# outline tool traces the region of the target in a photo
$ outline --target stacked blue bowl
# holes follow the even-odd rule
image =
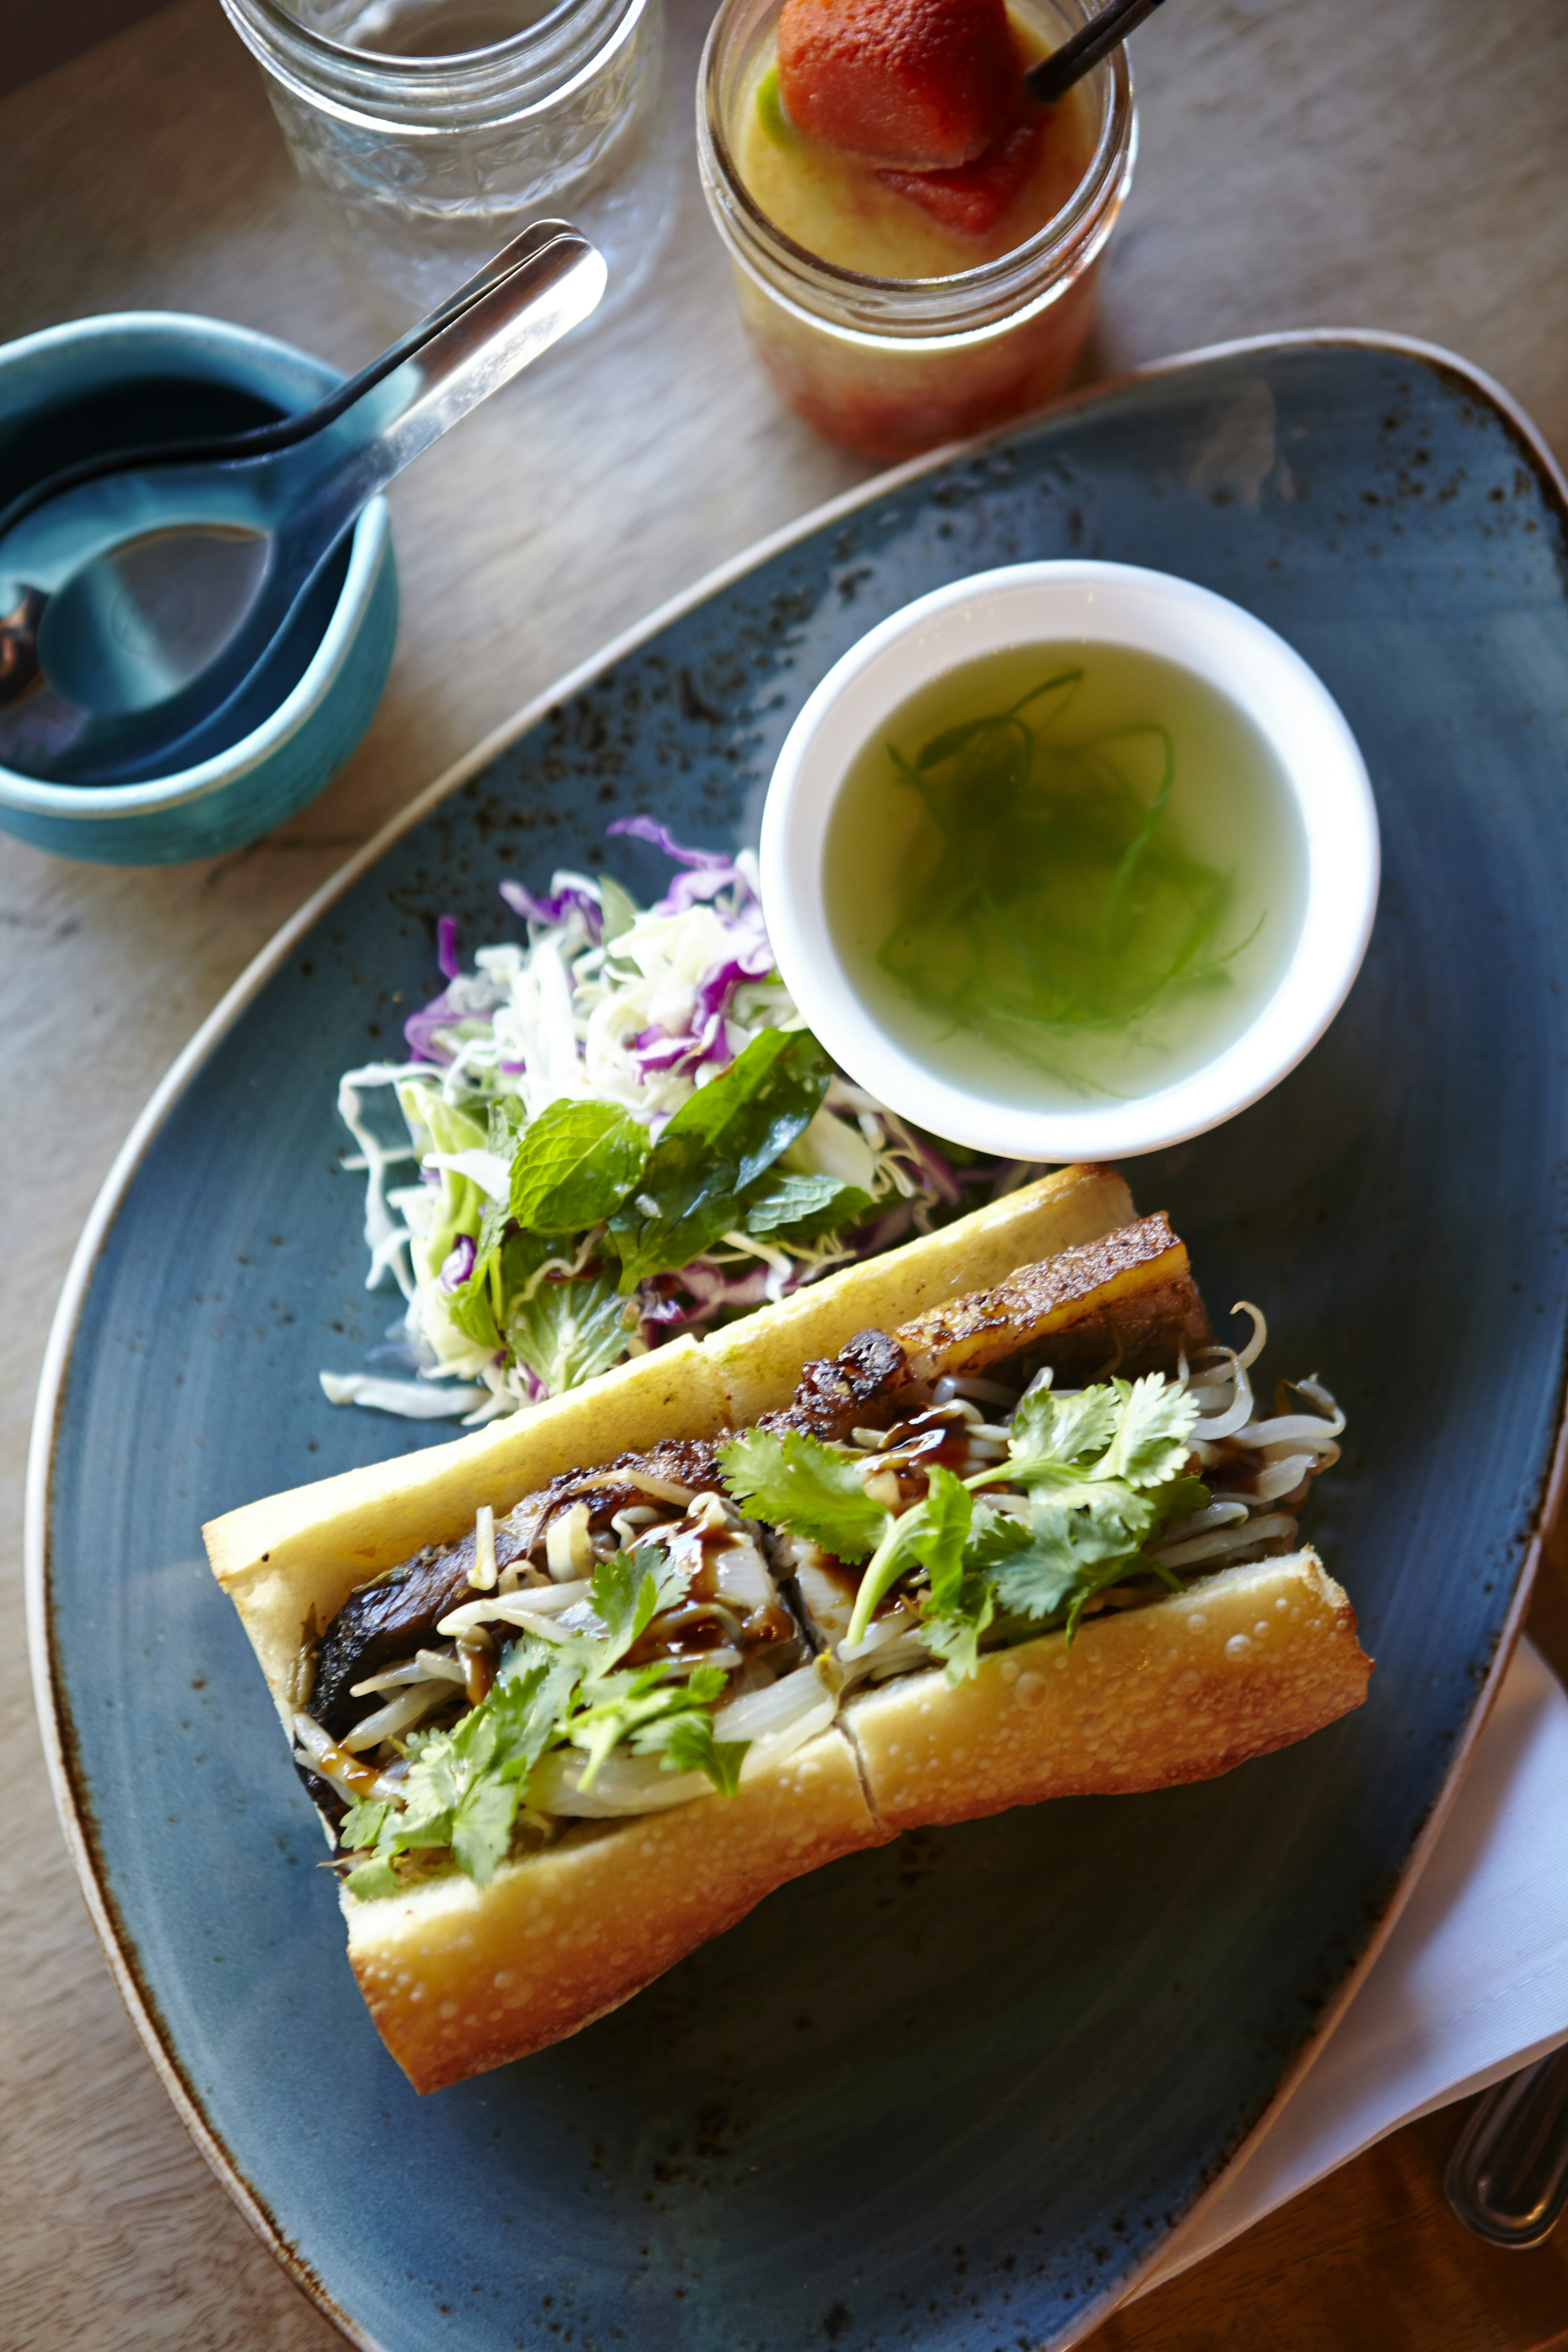
[[[385,501],[368,506],[234,709],[231,741],[199,765],[146,782],[109,786],[51,782],[0,764],[0,828],[51,853],[106,864],[158,865],[215,855],[253,840],[310,801],[359,742],[374,711],[390,666],[397,625],[398,590]],[[342,380],[327,364],[266,335],[215,320],[171,312],[109,314],[66,323],[0,347],[0,507],[52,472],[107,450],[244,430],[310,406]]]

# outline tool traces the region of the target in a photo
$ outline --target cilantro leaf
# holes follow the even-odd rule
[[[746,1741],[719,1741],[714,1738],[713,1717],[703,1708],[689,1708],[669,1717],[668,1730],[660,1742],[662,1768],[676,1772],[701,1771],[707,1775],[720,1794],[731,1798],[738,1793],[741,1766],[751,1744]]]
[[[530,1775],[547,1749],[566,1742],[586,1751],[580,1786],[586,1787],[616,1744],[645,1732],[658,1745],[660,1717],[700,1714],[720,1780],[740,1760],[712,1740],[709,1706],[728,1682],[721,1667],[698,1667],[684,1685],[671,1683],[668,1660],[631,1671],[614,1671],[658,1612],[685,1597],[690,1576],[655,1545],[601,1562],[590,1584],[590,1602],[602,1630],[552,1641],[526,1635],[509,1648],[489,1696],[448,1730],[413,1734],[408,1741],[410,1766],[395,1802],[356,1806],[344,1820],[358,1840],[374,1840],[374,1857],[349,1874],[353,1892],[365,1897],[396,1892],[395,1858],[401,1853],[447,1847],[456,1864],[479,1885],[487,1885],[507,1853]]]
[[[357,1866],[346,1874],[344,1885],[359,1899],[374,1899],[399,1893],[399,1882],[390,1862],[384,1859],[374,1859]]]
[[[388,1801],[366,1801],[351,1807],[339,1824],[338,1842],[342,1851],[350,1852],[374,1848],[392,1807]]]
[[[981,1573],[964,1576],[940,1604],[929,1601],[921,1612],[919,1632],[922,1643],[945,1663],[948,1681],[952,1686],[977,1673],[980,1639],[995,1616],[996,1597],[992,1580]]]
[[[1101,1591],[1123,1580],[1130,1563],[1122,1559],[1086,1573],[1080,1579],[1079,1588],[1068,1606],[1065,1622],[1065,1632],[1068,1643],[1071,1643],[1088,1603]],[[1179,1579],[1170,1578],[1169,1581],[1179,1589]]]
[[[916,1560],[928,1573],[932,1601],[939,1610],[957,1592],[963,1580],[964,1551],[969,1540],[975,1500],[963,1483],[940,1465],[931,1467],[926,1498],[897,1522],[900,1553]]]
[[[1117,1424],[1117,1394],[1109,1384],[1100,1384],[1072,1394],[1058,1395],[1049,1386],[1033,1390],[1019,1404],[1009,1431],[1009,1474],[1022,1478],[1032,1472],[1059,1466],[1079,1466],[1100,1458],[1112,1439]]]
[[[527,1127],[516,1145],[510,1166],[510,1215],[527,1231],[557,1234],[580,1233],[611,1216],[637,1181],[650,1151],[647,1128],[611,1104],[559,1099],[548,1105]]]
[[[1211,1498],[1209,1487],[1200,1476],[1183,1475],[1148,1492],[1148,1498],[1153,1509],[1156,1526],[1189,1518],[1206,1507]]]
[[[506,1338],[517,1358],[532,1370],[552,1396],[585,1381],[621,1359],[639,1320],[635,1307],[617,1296],[612,1277],[605,1276],[542,1280],[528,1297],[520,1298],[506,1310]],[[510,1242],[501,1255],[503,1283],[509,1261]],[[542,1248],[531,1236],[521,1236],[521,1242]]]
[[[496,1718],[503,1769],[510,1777],[525,1778],[549,1744],[569,1709],[584,1675],[584,1659],[574,1646],[527,1637],[509,1648],[486,1706]]]
[[[673,1562],[659,1546],[644,1543],[631,1552],[619,1551],[597,1565],[588,1589],[590,1604],[605,1630],[587,1679],[599,1682],[637,1642],[655,1616],[685,1599],[690,1582],[689,1572]]]
[[[720,1448],[718,1457],[727,1489],[767,1525],[805,1536],[840,1559],[854,1562],[872,1553],[889,1528],[889,1514],[867,1494],[858,1463],[835,1448],[801,1432],[776,1433],[757,1429],[744,1432]]]
[[[476,1780],[465,1795],[453,1818],[450,1843],[455,1861],[467,1875],[481,1887],[489,1884],[510,1843],[511,1831],[521,1796],[521,1783],[486,1777]]]
[[[922,1604],[919,1632],[923,1643],[946,1664],[948,1681],[954,1685],[977,1671],[980,1640],[996,1614],[996,1567],[1027,1538],[1016,1522],[983,1501],[977,1501],[940,1465],[932,1472],[931,1495],[936,1503],[934,1538],[916,1538],[916,1555],[927,1568],[931,1588]],[[970,1507],[964,1513],[941,1481],[951,1481]]]
[[[1122,1407],[1115,1437],[1098,1469],[1101,1476],[1121,1478],[1138,1487],[1156,1486],[1181,1474],[1191,1449],[1191,1433],[1200,1412],[1197,1402],[1185,1390],[1156,1371],[1130,1384],[1119,1381],[1113,1384]]]
[[[667,1660],[633,1672],[591,1678],[584,1693],[592,1702],[573,1715],[565,1728],[568,1740],[586,1753],[578,1785],[587,1790],[613,1749],[686,1700],[684,1692],[668,1685],[673,1667]]]
[[[1152,1505],[1120,1481],[1085,1489],[1086,1501],[1034,1496],[1021,1523],[1025,1540],[1000,1561],[995,1579],[997,1601],[1006,1612],[1043,1621],[1055,1615],[1078,1594],[1085,1574],[1107,1562],[1124,1562],[1137,1551],[1154,1519]]]
[[[821,1048],[808,1032],[768,1029],[755,1036],[727,1070],[691,1095],[665,1127],[628,1198],[610,1219],[608,1242],[621,1259],[620,1291],[629,1293],[644,1279],[687,1265],[738,1223],[742,1195],[809,1123],[826,1093],[831,1071]]]

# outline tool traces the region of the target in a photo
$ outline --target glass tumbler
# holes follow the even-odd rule
[[[742,320],[762,364],[788,404],[827,436],[869,457],[893,462],[996,425],[1042,404],[1067,377],[1092,323],[1098,263],[1131,182],[1137,124],[1126,48],[1116,49],[1079,87],[1094,113],[1093,146],[1072,194],[1056,215],[1008,253],[952,276],[901,278],[866,275],[825,260],[788,236],[749,191],[737,165],[739,110],[753,99],[772,43],[782,0],[723,0],[706,46],[698,89],[698,154],[708,208],[731,258]],[[1093,14],[1078,0],[1015,0],[1014,13],[1054,47]]]
[[[426,311],[535,218],[566,215],[601,248],[610,271],[605,310],[627,296],[646,274],[673,216],[678,161],[662,110],[662,0],[222,0],[231,22],[265,70],[268,94],[319,220],[342,257],[399,320]]]

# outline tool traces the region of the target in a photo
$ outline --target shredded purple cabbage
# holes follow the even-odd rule
[[[438,1286],[444,1294],[450,1295],[471,1278],[477,1255],[476,1243],[470,1236],[459,1236],[442,1265],[438,1278]]]
[[[861,1229],[855,1240],[855,1252],[858,1257],[865,1258],[878,1254],[903,1236],[912,1223],[912,1204],[903,1200],[871,1224]]]
[[[447,980],[451,981],[460,976],[461,965],[458,947],[458,928],[456,918],[449,915],[441,915],[437,923],[437,959],[439,970]]]
[[[448,992],[444,992],[424,1007],[409,1015],[404,1023],[404,1035],[411,1055],[416,1059],[444,1066],[450,1063],[453,1055],[437,1042],[437,1031],[465,1017],[459,1008],[453,1003]]]
[[[507,879],[499,884],[500,895],[512,910],[524,919],[544,926],[559,926],[573,908],[582,913],[591,944],[597,945],[602,941],[602,909],[595,898],[582,888],[570,885],[554,895],[537,895],[521,884]]]
[[[645,814],[613,822],[606,829],[607,835],[623,835],[640,839],[658,848],[686,870],[677,875],[665,897],[649,911],[662,916],[688,912],[693,904],[714,898],[726,889],[738,887],[745,902],[742,919],[752,918],[745,927],[761,936],[761,917],[742,874],[731,854],[684,847],[674,839],[668,827]]]
[[[685,847],[675,840],[668,828],[645,813],[612,822],[606,828],[606,837],[625,836],[639,839],[661,850],[677,864],[687,868],[722,871],[728,876],[733,876],[733,860],[728,854]]]
[[[931,1188],[943,1202],[950,1205],[962,1205],[963,1194],[960,1179],[945,1158],[928,1141],[911,1133],[910,1139],[913,1153]]]

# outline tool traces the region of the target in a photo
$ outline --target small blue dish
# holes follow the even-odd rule
[[[359,742],[375,709],[391,663],[398,614],[396,572],[384,499],[367,508],[236,709],[231,743],[202,764],[142,783],[98,786],[49,782],[0,765],[0,828],[55,855],[117,865],[166,864],[221,853],[256,838],[310,801]],[[0,506],[48,473],[108,448],[245,430],[310,405],[342,379],[328,364],[268,336],[224,321],[174,313],[130,311],[68,322],[0,347]]]

